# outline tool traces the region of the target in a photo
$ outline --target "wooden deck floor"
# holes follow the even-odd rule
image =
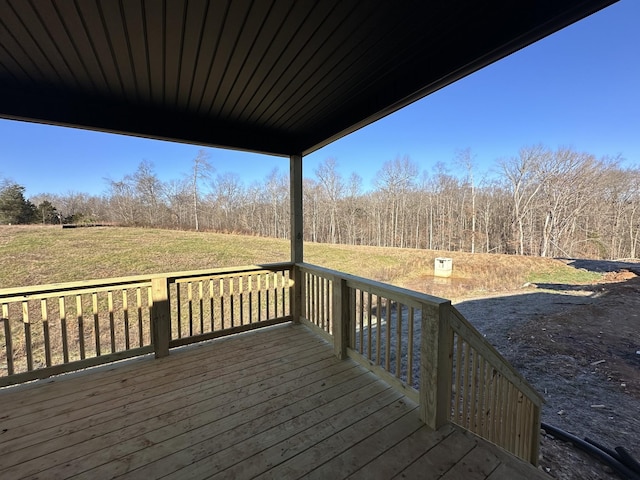
[[[540,471],[470,434],[451,426],[432,432],[419,421],[416,405],[354,362],[336,360],[329,345],[302,326],[284,325],[173,351],[169,357],[159,360],[146,357],[0,391],[0,478],[74,478],[97,479],[114,477],[134,479],[251,478],[384,479],[391,478],[500,479],[549,478]]]

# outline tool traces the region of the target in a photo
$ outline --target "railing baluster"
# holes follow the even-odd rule
[[[321,327],[323,330],[328,331],[330,330],[330,322],[326,315],[326,302],[327,296],[325,293],[325,287],[328,280],[322,277],[317,277],[318,283],[318,316]]]
[[[204,289],[203,282],[201,279],[198,283],[199,306],[200,334],[204,333]]]
[[[94,291],[92,294],[92,309],[94,325],[94,336],[96,356],[100,356],[101,354],[100,328],[99,319],[98,294]]]
[[[368,353],[367,357],[370,362],[372,359],[372,293],[367,291],[367,314],[368,334],[367,343]]]
[[[271,291],[271,300],[273,315],[266,317],[269,319],[278,318],[278,292],[277,276],[276,276],[275,272],[271,272],[267,274],[270,279]]]
[[[215,325],[215,307],[213,299],[213,278],[209,278],[209,313],[211,317],[211,331],[213,332],[216,330]]]
[[[316,294],[314,286],[314,276],[309,273],[306,274],[307,280],[307,288],[308,296],[307,301],[305,301],[307,312],[306,316],[313,325],[319,326],[314,315],[315,309],[315,296]]]
[[[264,285],[265,295],[265,319],[269,319],[270,309],[270,276],[267,272],[264,275],[265,287]]]
[[[138,330],[139,338],[138,347],[142,347],[144,343],[144,331],[143,327],[142,306],[142,294],[141,289],[139,286],[136,290],[136,304],[137,310]]]
[[[27,366],[28,371],[33,371],[33,354],[32,349],[31,330],[31,326],[29,318],[29,310],[28,301],[22,301],[22,314],[24,330],[25,340],[25,347]]]
[[[7,363],[7,375],[14,375],[14,362],[13,355],[12,336],[8,305],[6,304],[2,304],[2,312],[5,337],[5,348]]]
[[[182,322],[181,307],[182,303],[181,292],[181,284],[176,282],[176,298],[175,302],[176,310],[176,317],[177,331],[178,339],[182,338],[182,327],[181,329]]]
[[[391,340],[392,318],[392,302],[390,298],[386,298],[386,317],[385,340],[385,367],[388,372],[390,372],[391,356]]]
[[[317,325],[324,330],[323,321],[319,314],[321,298],[319,288],[320,290],[320,278],[317,276],[313,276],[314,300],[314,311],[313,315],[315,320],[316,325]]]
[[[414,318],[415,314],[414,307],[408,307],[408,316],[407,320],[408,324],[407,356],[407,383],[411,388],[413,385],[413,373],[414,355],[413,351],[414,337]]]
[[[317,276],[312,276],[313,281],[314,301],[314,311],[313,316],[315,320],[316,325],[320,327],[324,330],[324,325],[322,320],[319,315],[319,303],[321,300],[319,289],[320,278]]]
[[[317,291],[317,315],[318,321],[324,331],[330,331],[331,327],[331,324],[328,318],[324,315],[326,302],[325,287],[326,279],[322,277],[316,277]]]
[[[304,286],[303,289],[302,303],[297,307],[303,317],[309,321],[312,322],[309,309],[310,307],[312,293],[310,289],[309,282],[309,272],[300,271],[299,268],[297,276],[300,279]],[[297,286],[293,285],[294,290],[293,294],[295,298],[295,290],[297,290]]]
[[[311,284],[311,276],[308,272],[304,272],[306,297],[304,302],[305,310],[305,318],[309,319],[313,324],[313,319],[311,313],[311,307],[313,300],[313,290]]]
[[[220,315],[221,329],[223,329],[223,331],[225,327],[224,308],[224,282],[222,278],[219,281],[219,291],[220,311]]]
[[[280,281],[282,284],[280,288],[280,294],[282,297],[282,315],[284,318],[287,314],[287,304],[286,300],[287,292],[287,286],[289,279],[288,272],[284,269],[280,274]]]
[[[154,333],[153,310],[153,279],[150,286],[147,289],[147,297],[149,325],[149,343],[153,344]],[[171,326],[170,329],[171,332]]]
[[[463,338],[459,335],[455,335],[456,339],[456,349],[455,372],[455,378],[454,382],[455,388],[454,404],[455,404],[454,416],[453,420],[458,424],[462,424],[462,402],[464,401],[463,392],[463,386],[462,381],[463,377],[462,372],[463,367],[462,362]]]
[[[193,301],[192,282],[187,282],[187,290],[188,312],[188,320],[189,336],[193,336],[194,332],[193,331]]]
[[[529,400],[525,395],[522,399],[519,424],[518,429],[519,433],[518,438],[517,456],[521,458],[527,455],[528,450],[527,445],[530,438],[530,434],[529,430],[530,422]]]
[[[486,398],[486,393],[487,391],[485,383],[485,375],[486,365],[484,356],[479,356],[478,375],[478,401],[475,416],[476,421],[475,432],[482,436],[484,429],[484,410]]]
[[[510,447],[512,438],[511,435],[512,421],[512,417],[513,413],[511,400],[512,398],[512,387],[511,383],[505,380],[505,421],[505,427],[503,433],[503,441],[507,449]]]
[[[332,300],[334,297],[334,284],[333,280],[326,279],[326,293],[322,300],[325,302],[326,308],[326,331],[332,335],[335,328],[334,321],[334,309]],[[347,311],[348,311],[349,306],[348,302],[346,305]],[[349,321],[351,320],[349,317]]]
[[[477,373],[478,365],[478,356],[476,351],[472,348],[470,348],[471,356],[470,374],[471,388],[469,411],[470,420],[469,421],[469,430],[476,432],[477,430],[477,393],[478,389],[477,387],[478,377]]]
[[[110,289],[107,293],[108,298],[108,302],[109,320],[110,333],[111,353],[114,353],[116,350],[116,336],[115,327],[114,308],[113,293]]]
[[[240,276],[238,281],[239,281],[239,306],[240,326],[244,325],[244,277]]]
[[[67,336],[66,313],[65,299],[62,295],[59,299],[59,311],[61,330],[61,337],[63,349],[63,355],[64,363],[69,363],[68,341]]]
[[[351,290],[347,285],[345,280],[341,279],[335,279],[332,283],[333,287],[332,308],[333,318],[331,323],[333,328],[334,342],[334,350],[337,357],[341,359],[346,358],[348,345],[350,344],[349,339],[351,329],[350,325],[352,316],[350,311],[351,301]]]
[[[489,439],[497,443],[497,438],[496,427],[500,422],[500,405],[499,407],[500,394],[499,373],[491,366],[492,383],[491,396],[492,394],[491,403],[491,423],[489,427],[490,433]]]
[[[509,436],[509,442],[508,447],[509,451],[515,451],[517,443],[517,431],[518,409],[518,399],[519,393],[510,382],[511,389],[511,393],[509,402],[511,407],[511,420]]]
[[[501,386],[500,384],[501,395],[500,398],[501,423],[500,427],[499,440],[500,444],[505,444],[507,438],[508,426],[508,390],[509,384],[502,375],[500,379]]]
[[[522,441],[524,437],[521,433],[523,430],[523,424],[522,426],[523,419],[523,397],[521,392],[515,390],[517,404],[516,413],[515,431],[514,433],[515,439],[514,450],[517,455],[521,455],[522,449]]]
[[[45,362],[47,367],[50,367],[52,362],[51,357],[51,353],[50,334],[48,320],[48,308],[47,299],[41,299],[41,312],[43,327],[43,336],[45,351]]]
[[[470,352],[469,345],[466,341],[463,344],[463,352],[464,364],[462,372],[463,372],[463,381],[464,385],[463,390],[463,406],[462,421],[461,425],[467,427],[468,425],[468,417],[469,400],[470,386],[470,372],[469,368],[470,362]]]
[[[402,349],[402,314],[403,306],[400,302],[396,302],[396,353],[395,351],[396,359],[396,377],[401,378],[401,371]]]
[[[230,312],[230,316],[231,327],[232,329],[235,325],[235,321],[234,314],[235,310],[234,305],[234,281],[233,277],[228,278],[229,288],[229,292]]]
[[[376,294],[376,304],[377,308],[376,309],[376,364],[382,365],[381,344],[381,330],[382,302],[380,296]]]
[[[130,349],[130,334],[129,321],[128,298],[128,293],[127,289],[122,289],[122,304],[124,325],[125,347],[126,351]]]
[[[356,306],[357,312],[357,323],[358,327],[357,344],[356,348],[358,352],[363,356],[365,352],[363,342],[364,344],[364,292],[360,289],[354,289],[354,298],[357,298]]]
[[[278,318],[278,312],[277,314],[278,308],[278,296],[277,292],[278,288],[278,284],[277,282],[278,278],[276,272],[271,272],[273,273],[269,274],[272,278],[273,287],[273,298],[274,314],[273,318]]]
[[[253,324],[253,308],[254,310],[253,303],[253,275],[249,275],[248,278],[248,308],[249,320],[249,324]]]
[[[85,357],[84,329],[83,308],[81,295],[76,295],[76,312],[78,328],[78,340],[80,359],[84,359]]]
[[[501,386],[501,377],[499,373],[493,368],[493,382],[494,388],[493,388],[492,411],[492,424],[493,426],[491,439],[497,443],[499,440],[499,430],[501,419],[501,399],[502,395]]]
[[[261,284],[262,276],[261,274],[257,274],[257,280],[256,278],[257,288],[257,297],[258,309],[257,314],[258,318],[257,319],[259,323],[262,319],[262,288]]]

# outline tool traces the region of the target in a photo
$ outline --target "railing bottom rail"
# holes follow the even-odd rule
[[[52,376],[69,373],[126,359],[150,354],[154,352],[153,345],[107,354],[97,357],[93,357],[53,366],[15,374],[8,376],[0,377],[0,387],[4,387],[36,380],[46,379]]]
[[[290,322],[293,320],[293,316],[288,316],[264,321],[259,323],[249,324],[225,329],[225,330],[211,332],[207,333],[179,339],[174,339],[169,342],[169,347],[172,348],[210,340],[258,329]]]

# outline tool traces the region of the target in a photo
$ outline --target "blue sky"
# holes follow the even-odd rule
[[[497,159],[515,156],[521,147],[541,143],[552,148],[567,146],[599,156],[621,156],[629,167],[640,163],[640,1],[623,0],[618,3],[569,27],[326,147],[305,158],[304,175],[310,177],[319,163],[330,157],[335,158],[345,178],[355,171],[362,176],[366,189],[385,161],[407,155],[424,170],[431,172],[437,162],[451,163],[458,150],[470,148],[478,176],[494,174]],[[0,178],[8,178],[26,187],[26,194],[80,192],[99,194],[106,190],[105,178],[118,179],[134,171],[143,159],[151,162],[161,180],[177,179],[187,174],[200,147],[20,122],[0,120]],[[216,173],[235,172],[247,184],[264,178],[275,168],[288,173],[288,159],[219,149],[207,149]],[[453,173],[456,168],[452,163],[449,167]]]

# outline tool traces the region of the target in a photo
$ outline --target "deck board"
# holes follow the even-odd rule
[[[286,478],[440,478],[452,480],[460,478],[547,478],[543,473],[462,429],[449,425],[434,433],[419,420],[417,405],[352,360],[337,360],[330,345],[302,325],[284,325],[173,350],[169,357],[157,360],[148,356],[1,390],[0,441],[0,478],[152,479],[243,478],[279,479]]]

